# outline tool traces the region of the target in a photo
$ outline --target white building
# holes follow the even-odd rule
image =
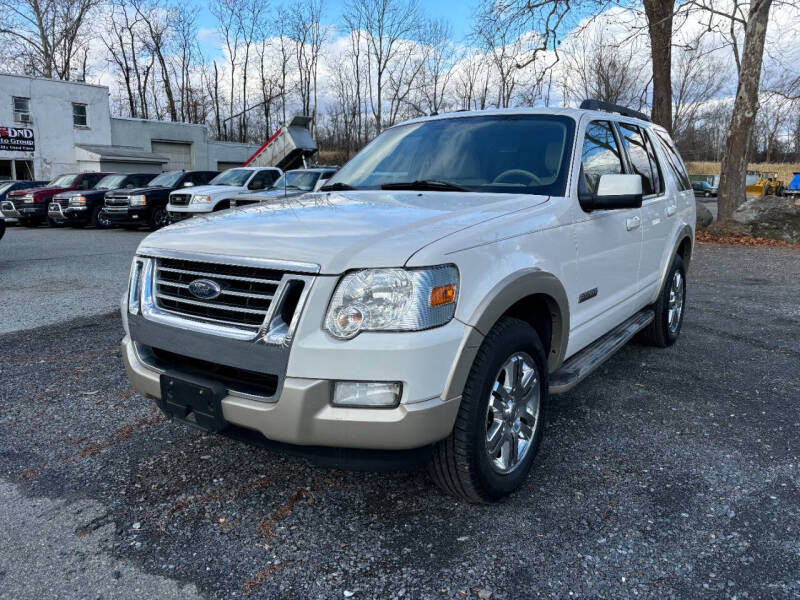
[[[0,179],[48,179],[61,173],[94,170],[110,172],[158,172],[175,169],[221,170],[242,164],[258,149],[258,145],[210,141],[207,128],[203,125],[111,117],[109,106],[109,92],[108,87],[24,76],[0,74]]]

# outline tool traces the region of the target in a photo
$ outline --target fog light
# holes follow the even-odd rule
[[[333,404],[337,406],[360,407],[394,407],[399,404],[401,395],[402,387],[401,383],[356,382],[336,382],[334,387]]]

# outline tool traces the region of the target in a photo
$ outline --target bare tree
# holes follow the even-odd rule
[[[211,5],[211,11],[217,21],[219,30],[222,36],[227,55],[229,80],[228,117],[221,120],[221,129],[220,134],[222,139],[229,140],[234,138],[227,125],[228,120],[233,117],[235,109],[236,83],[236,70],[241,41],[241,20],[242,0],[215,0]]]
[[[637,44],[632,40],[624,40],[620,42],[607,39],[604,29],[598,28],[583,30],[570,38],[561,50],[562,85],[567,98],[578,100],[592,98],[607,102],[632,106],[639,109],[645,104],[648,81],[647,74],[647,63],[637,59],[641,54]]]
[[[31,74],[65,80],[70,79],[76,62],[80,63],[80,56],[85,60],[89,40],[87,34],[89,15],[99,4],[101,0],[50,0],[42,2],[38,0],[0,0],[0,34],[18,46],[20,54],[24,56],[26,65]]]
[[[722,161],[718,201],[718,226],[723,229],[731,226],[734,212],[745,198],[746,176],[751,136],[759,104],[759,88],[767,28],[772,0],[753,0],[748,4],[736,0],[732,3],[717,3],[713,0],[693,0],[694,6],[704,12],[707,29],[717,31],[727,39],[733,54],[738,73],[737,88]],[[739,38],[743,34],[743,41],[740,47]]]
[[[178,121],[178,113],[174,95],[169,58],[172,51],[172,33],[171,24],[174,18],[174,12],[159,0],[131,0],[135,12],[144,29],[143,41],[148,50],[155,58],[158,64],[164,93],[167,101],[167,108],[170,120]]]
[[[704,107],[718,95],[728,77],[727,65],[713,54],[714,48],[702,38],[692,40],[677,51],[672,74],[672,117],[671,132],[676,139],[680,139],[689,126],[696,122],[699,114],[703,112]]]
[[[303,113],[312,117],[312,132],[316,122],[317,112],[317,84],[319,60],[322,47],[327,37],[327,28],[323,26],[321,22],[324,4],[322,0],[308,0],[295,6],[291,13],[289,26],[290,36],[295,46],[295,56],[299,81],[298,86]]]
[[[425,105],[419,112],[438,113],[443,109],[447,93],[455,67],[460,55],[452,42],[452,28],[448,22],[441,20],[431,20],[426,23],[422,35],[422,41],[425,51],[425,57],[422,66],[420,91]]]
[[[384,96],[388,69],[398,52],[401,40],[410,39],[415,30],[418,19],[418,9],[416,0],[350,0],[345,9],[345,17],[348,21],[359,24],[365,38],[368,50],[368,67],[366,71],[370,84],[368,88],[370,106],[375,123],[375,133],[380,133],[383,128]]]

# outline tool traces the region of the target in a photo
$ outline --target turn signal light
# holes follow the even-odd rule
[[[452,284],[445,285],[436,287],[431,290],[430,299],[430,306],[439,306],[448,304],[453,302],[455,299],[456,286]]]

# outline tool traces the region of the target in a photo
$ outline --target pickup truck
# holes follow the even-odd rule
[[[550,398],[572,388],[633,337],[662,348],[678,340],[685,312],[686,274],[692,255],[696,214],[693,191],[683,163],[667,131],[633,110],[588,100],[578,109],[524,108],[444,114],[408,121],[385,130],[346,164],[320,191],[282,201],[245,207],[178,224],[144,238],[133,259],[128,290],[121,307],[124,330],[122,356],[134,388],[153,399],[169,417],[237,439],[289,449],[322,461],[373,467],[427,463],[432,478],[445,492],[471,502],[492,502],[518,489],[528,476],[542,438]]]
[[[107,173],[91,172],[83,172],[61,175],[41,187],[15,190],[9,193],[6,200],[2,204],[2,211],[5,217],[18,219],[19,223],[27,227],[35,227],[47,221],[51,225],[57,224],[48,217],[48,206],[51,200],[56,194],[76,190],[88,190],[95,186]]]
[[[133,229],[145,226],[153,230],[158,229],[170,223],[167,208],[170,191],[208,184],[219,173],[215,171],[169,171],[161,174],[154,178],[145,187],[107,192],[105,196],[105,207],[103,211],[103,218],[108,220],[112,226],[120,226]]]
[[[240,193],[248,191],[258,191],[270,188],[284,173],[279,169],[274,167],[237,167],[225,171],[219,174],[206,185],[192,188],[191,190],[178,190],[170,193],[169,198],[168,210],[170,222],[176,222],[193,216],[215,212],[229,208],[231,199]]]
[[[5,216],[2,211],[3,204],[7,199],[8,194],[13,191],[37,187],[41,187],[47,184],[47,181],[17,180],[4,180],[0,182],[0,220],[3,220],[7,223],[14,223],[18,220],[14,217]]]
[[[336,172],[337,168],[327,168],[315,167],[288,171],[279,178],[270,189],[260,192],[247,192],[239,195],[229,201],[232,207],[244,206],[261,202],[267,202],[278,199],[298,196],[311,191],[318,191]]]
[[[48,217],[55,222],[76,227],[90,226],[103,229],[111,227],[111,223],[104,211],[105,196],[108,191],[139,188],[147,185],[156,175],[151,173],[142,173],[138,174],[108,174],[92,188],[86,191],[74,191],[66,192],[55,195],[48,208]]]

